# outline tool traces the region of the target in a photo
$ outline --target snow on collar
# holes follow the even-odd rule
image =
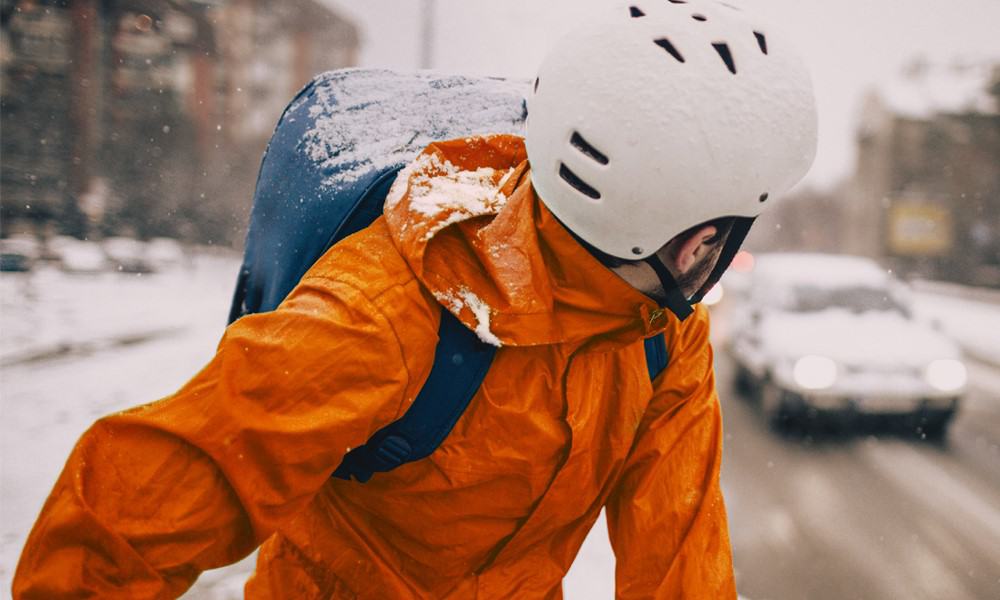
[[[460,315],[466,307],[471,311],[476,321],[473,332],[485,343],[498,347],[503,345],[501,341],[490,329],[490,314],[492,309],[472,291],[465,287],[461,287],[454,292],[437,292],[434,297],[453,314]]]
[[[500,338],[490,330],[491,315],[495,313],[493,308],[471,289],[472,283],[461,279],[446,281],[430,276],[434,281],[425,280],[423,256],[427,246],[438,234],[450,226],[479,217],[498,215],[506,204],[513,185],[508,185],[526,159],[521,138],[508,135],[492,135],[466,138],[431,144],[414,160],[400,171],[387,196],[384,210],[388,224],[402,253],[409,261],[414,271],[441,304],[473,330],[484,342],[497,346],[502,345]]]
[[[654,302],[599,263],[551,215],[537,197],[530,181],[528,162],[522,138],[507,134],[434,142],[399,174],[387,197],[384,214],[393,241],[421,285],[482,340],[493,345],[523,346],[600,339],[612,344],[627,343],[662,329],[668,323]]]
[[[399,173],[387,196],[385,210],[392,211],[406,195],[409,200],[409,210],[424,217],[419,222],[424,225],[423,240],[428,241],[439,231],[449,225],[479,216],[497,214],[506,203],[507,197],[501,190],[515,169],[514,165],[504,171],[488,167],[479,167],[473,171],[462,170],[447,159],[442,159],[437,153],[426,153],[420,155]]]
[[[500,190],[514,172],[514,167],[502,171],[489,167],[480,167],[473,171],[462,170],[447,160],[443,160],[436,154],[422,154],[399,173],[386,199],[386,210],[391,210],[408,194],[409,209],[425,218],[422,240],[427,242],[438,232],[448,226],[474,217],[497,214],[507,202],[507,196]],[[490,307],[468,288],[462,287],[456,290],[434,292],[438,301],[456,315],[461,315],[464,309],[470,310],[476,321],[474,331],[483,342],[500,347],[502,342],[490,329]]]

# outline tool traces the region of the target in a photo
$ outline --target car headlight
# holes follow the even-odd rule
[[[837,365],[832,359],[822,356],[811,355],[800,358],[795,362],[792,373],[794,381],[803,388],[811,390],[819,390],[827,388],[833,385],[837,377]]]
[[[961,361],[954,359],[940,359],[932,362],[927,366],[924,372],[924,377],[928,384],[938,390],[945,392],[952,392],[960,390],[966,385],[967,379],[967,369]]]

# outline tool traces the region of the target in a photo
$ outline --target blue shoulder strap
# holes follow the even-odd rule
[[[428,456],[443,442],[476,394],[492,363],[497,348],[481,341],[478,337],[447,310],[442,309],[438,343],[431,371],[421,391],[403,416],[375,433],[366,444],[350,451],[332,475],[347,480],[353,478],[362,483],[366,482],[377,472],[386,472],[399,466]]]
[[[497,348],[483,342],[447,310],[442,309],[438,343],[431,371],[422,389],[403,417],[379,430],[364,445],[349,451],[333,474],[334,477],[366,483],[376,472],[387,472],[403,464],[427,457],[443,442],[478,391],[494,359]],[[644,341],[647,368],[652,382],[665,368],[668,361],[663,333]]]
[[[668,359],[664,334],[661,333],[653,337],[644,340],[644,345],[647,365],[650,381],[654,381],[659,374],[667,367]]]

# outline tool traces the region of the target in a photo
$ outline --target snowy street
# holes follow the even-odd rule
[[[915,294],[917,311],[939,320],[976,358],[969,362],[970,392],[945,442],[937,444],[891,434],[808,440],[781,438],[770,432],[753,404],[741,399],[732,384],[732,363],[723,350],[716,353],[718,384],[726,421],[726,451],[723,474],[740,594],[749,600],[937,599],[970,600],[996,597],[1000,584],[1000,360],[995,361],[1000,305],[991,299],[959,298],[924,288]],[[28,274],[4,274],[0,281],[2,347],[0,390],[0,587],[6,591],[27,533],[77,437],[99,416],[170,394],[211,357],[224,325],[238,263],[236,255],[202,254],[190,264],[160,274],[72,276],[47,267]],[[597,523],[564,585],[569,600],[613,598],[614,564],[602,522]],[[242,582],[253,565],[246,560],[238,566],[206,574],[185,598],[214,599],[242,598]]]
[[[728,506],[739,590],[748,599],[840,599],[844,598],[979,599],[995,597],[1000,585],[1000,479],[1000,379],[996,370],[979,365],[971,370],[972,389],[944,444],[939,445],[892,434],[828,439],[810,443],[774,436],[754,407],[732,392],[730,366],[725,357],[716,364],[727,430],[722,480]]]

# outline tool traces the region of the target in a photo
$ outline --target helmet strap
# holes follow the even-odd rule
[[[664,308],[669,309],[678,319],[682,321],[692,314],[693,310],[691,305],[688,300],[683,294],[678,283],[670,271],[657,256],[655,253],[642,260],[652,267],[657,276],[660,280],[662,288],[665,294]]]
[[[692,296],[690,300],[691,304],[695,304],[701,301],[704,296],[721,278],[739,251],[756,217],[737,217],[727,238],[726,243],[716,262],[714,269],[699,291]]]
[[[726,243],[716,262],[715,266],[703,286],[689,299],[685,297],[673,275],[655,254],[649,256],[643,260],[653,268],[666,295],[665,308],[669,309],[683,322],[693,311],[693,306],[701,301],[704,296],[721,278],[740,249],[755,219],[754,217],[738,217],[735,222],[727,238]]]
[[[564,227],[577,242],[602,264],[609,268],[626,263],[645,262],[651,266],[659,279],[665,294],[665,302],[662,308],[667,308],[682,321],[694,311],[684,296],[670,271],[654,254],[639,261],[630,261],[613,256],[598,249],[576,234],[563,224]]]
[[[681,322],[693,313],[693,305],[699,303],[704,296],[720,279],[740,249],[756,217],[737,217],[729,234],[725,245],[709,277],[698,292],[689,299],[685,297],[673,275],[655,253],[642,260],[652,268],[660,281],[665,297],[663,308],[670,310]],[[560,221],[567,232],[593,256],[600,262],[609,268],[629,261],[612,256],[598,249],[577,235]]]

